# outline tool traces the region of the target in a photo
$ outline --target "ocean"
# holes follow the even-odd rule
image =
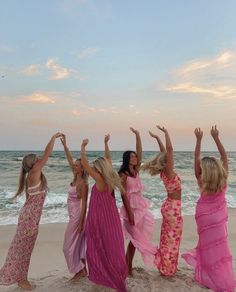
[[[60,151],[54,151],[43,171],[48,179],[49,191],[45,203],[41,220],[41,224],[50,223],[59,223],[68,221],[67,206],[67,189],[73,177],[67,162],[64,152]],[[17,201],[12,201],[11,198],[16,190],[18,182],[18,177],[21,165],[21,161],[24,155],[30,153],[30,151],[0,151],[0,225],[16,224],[18,219],[19,211],[25,200],[25,195],[21,196]],[[199,197],[199,193],[194,174],[193,162],[194,156],[194,152],[175,152],[175,169],[181,177],[183,186],[182,197],[182,207],[184,215],[190,215],[194,214],[196,202]],[[165,190],[159,176],[152,177],[141,172],[140,175],[145,188],[144,192],[144,196],[151,200],[151,211],[157,219],[161,217],[160,210],[161,205],[166,196]],[[227,196],[227,201],[228,207],[236,208],[236,152],[229,152],[229,174]],[[111,151],[114,169],[118,170],[122,159],[122,152],[118,151]],[[105,155],[103,151],[87,151],[89,161],[93,161],[96,157]],[[152,157],[157,153],[149,151],[143,151],[143,161]],[[117,206],[121,207],[121,195],[116,191]],[[202,155],[207,155],[219,157],[218,152],[206,152]],[[71,151],[74,158],[79,157],[79,152]],[[42,155],[41,151],[35,152],[38,156]],[[89,180],[90,191],[93,181]]]

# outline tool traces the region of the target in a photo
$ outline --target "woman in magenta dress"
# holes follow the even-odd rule
[[[109,287],[121,292],[127,291],[125,282],[127,273],[124,246],[124,241],[120,219],[115,199],[114,189],[123,189],[118,174],[113,170],[110,155],[108,144],[109,138],[109,134],[105,138],[105,158],[100,157],[95,160],[92,168],[87,161],[85,148],[88,143],[88,139],[84,140],[81,146],[81,158],[82,164],[86,172],[95,180],[95,184],[93,185],[91,195],[86,223],[86,229],[87,251],[86,253],[89,272],[89,279],[97,284]]]
[[[167,276],[172,276],[176,273],[178,264],[180,242],[181,240],[183,225],[183,221],[181,211],[181,180],[178,174],[174,171],[173,148],[168,132],[164,127],[156,126],[165,134],[166,148],[163,144],[159,136],[149,132],[152,137],[156,139],[160,149],[160,153],[152,160],[145,163],[142,167],[143,170],[148,172],[152,176],[159,174],[164,184],[167,193],[167,197],[163,203],[161,209],[162,216],[163,218],[161,227],[160,244],[157,250],[154,263],[162,275]]]
[[[68,198],[67,202],[68,204],[69,222],[65,232],[63,250],[67,265],[70,273],[75,273],[71,280],[74,282],[87,275],[85,259],[86,258],[85,243],[85,233],[84,229],[87,206],[88,186],[87,179],[87,175],[83,168],[81,163],[81,159],[77,159],[74,161],[70,151],[69,150],[66,143],[66,137],[64,134],[61,139],[67,159],[74,177],[69,187],[68,192]]]
[[[142,158],[142,147],[140,135],[138,131],[130,128],[136,137],[136,152],[132,151],[127,151],[123,153],[123,161],[119,173],[123,183],[124,191],[122,194],[123,205],[121,209],[121,216],[123,219],[123,226],[126,237],[129,241],[126,254],[126,260],[128,268],[128,274],[132,277],[132,264],[136,247],[141,254],[144,262],[148,267],[153,265],[156,248],[151,242],[151,239],[154,232],[155,219],[154,218],[150,211],[150,201],[142,195],[143,186],[139,176],[139,170]]]
[[[52,152],[54,144],[56,138],[61,137],[59,132],[52,137],[45,150],[42,158],[38,158],[35,154],[31,154],[27,155],[23,158],[19,181],[19,186],[14,198],[17,198],[24,191],[26,195],[26,201],[20,212],[16,233],[10,246],[4,266],[0,270],[0,285],[9,285],[17,283],[19,287],[25,290],[31,290],[35,288],[28,280],[28,271],[32,252],[38,235],[39,223],[45,198],[47,191],[47,182],[42,170]]]
[[[185,253],[182,256],[186,261],[190,265],[195,269],[195,280],[204,286],[218,292],[233,292],[236,286],[235,276],[234,276],[232,263],[233,259],[228,244],[227,224],[228,216],[225,195],[227,187],[228,167],[228,163],[227,154],[219,138],[219,132],[215,126],[211,130],[211,134],[215,142],[221,157],[221,160],[211,157],[206,157],[200,158],[201,144],[203,133],[200,128],[195,129],[196,140],[195,157],[195,174],[199,187],[201,191],[201,195],[197,203],[195,216],[199,238],[198,243],[196,248]]]

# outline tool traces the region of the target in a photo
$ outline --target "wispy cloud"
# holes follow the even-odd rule
[[[6,54],[14,52],[16,50],[6,45],[0,44],[0,52],[4,53],[8,53]]]
[[[88,47],[86,48],[85,48],[81,50],[77,51],[79,52],[74,52],[75,55],[80,59],[84,59],[89,58],[95,55],[102,50],[100,49],[102,48],[92,47]]]
[[[41,65],[39,64],[33,64],[29,66],[22,70],[22,72],[24,75],[31,76],[35,75],[40,74]]]
[[[176,74],[179,75],[193,74],[197,71],[203,70],[209,68],[213,68],[217,70],[227,67],[232,66],[236,58],[236,53],[228,50],[213,58],[207,59],[198,59],[192,60],[182,67],[180,69],[176,70]]]
[[[43,93],[33,93],[32,95],[23,97],[18,100],[20,102],[31,103],[48,104],[54,104],[56,102],[55,98]]]
[[[47,68],[52,71],[52,74],[51,79],[54,80],[64,79],[68,77],[73,71],[74,70],[69,69],[58,64],[57,60],[55,59],[48,59],[48,60],[46,64],[46,68]]]
[[[174,71],[172,75],[172,80],[171,84],[164,86],[164,90],[174,93],[189,93],[207,96],[212,97],[219,99],[236,99],[236,57],[236,52],[228,50],[214,57],[207,59],[196,59],[188,62],[179,69]]]

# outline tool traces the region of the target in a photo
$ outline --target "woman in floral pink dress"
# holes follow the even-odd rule
[[[24,191],[26,195],[26,201],[20,212],[16,233],[10,246],[4,266],[0,270],[0,285],[9,285],[17,283],[19,287],[25,290],[32,290],[36,287],[28,281],[28,271],[32,252],[37,238],[40,219],[47,189],[47,182],[42,170],[52,152],[56,137],[57,138],[62,136],[58,133],[53,135],[44,152],[42,158],[38,158],[35,154],[28,154],[23,158],[19,181],[19,186],[14,198],[17,198]]]
[[[156,126],[165,134],[166,146],[165,148],[159,137],[150,132],[150,135],[157,140],[161,152],[152,160],[145,163],[142,167],[143,170],[148,172],[152,176],[159,174],[163,182],[167,192],[167,197],[162,206],[161,211],[163,218],[161,229],[160,245],[155,256],[155,260],[154,262],[161,274],[165,276],[172,276],[176,273],[177,269],[179,253],[179,249],[183,225],[183,221],[181,211],[181,180],[177,173],[174,171],[173,148],[168,132],[164,127]]]

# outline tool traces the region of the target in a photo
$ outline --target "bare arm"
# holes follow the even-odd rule
[[[79,221],[78,231],[79,233],[83,230],[84,226],[84,222],[86,214],[87,208],[88,189],[88,185],[85,183],[84,183],[81,189],[82,205],[81,213]]]
[[[201,142],[203,134],[203,133],[200,128],[196,128],[194,132],[196,137],[195,155],[194,164],[195,176],[197,180],[198,181],[199,181],[201,174]]]
[[[142,146],[141,139],[139,131],[134,129],[135,128],[130,127],[132,128],[130,128],[133,133],[135,134],[136,138],[136,150],[137,154],[138,166],[140,166],[142,161]]]
[[[108,143],[110,139],[110,135],[108,135],[110,134],[106,135],[104,139],[105,149],[105,157],[110,163],[112,165],[111,155],[110,154],[109,143]]]
[[[166,152],[165,146],[163,144],[161,140],[158,135],[153,134],[150,130],[149,132],[150,136],[156,139],[159,146],[160,152]]]
[[[71,152],[70,152],[66,142],[66,136],[64,135],[63,134],[61,138],[60,138],[62,145],[63,145],[67,160],[69,164],[72,171],[73,171],[73,156],[72,158]]]
[[[127,196],[125,192],[122,192],[121,195],[123,204],[127,213],[128,217],[128,219],[131,225],[135,225],[134,219],[134,215],[132,210]],[[124,174],[120,174],[121,180],[124,190],[126,190],[126,184],[127,176]]]
[[[89,141],[87,140],[89,139],[84,139],[81,146],[81,162],[85,171],[97,182],[99,183],[103,182],[101,175],[97,172],[90,166],[86,156],[86,150],[85,148]]]
[[[215,142],[219,152],[221,156],[221,160],[223,164],[223,166],[225,169],[227,173],[228,176],[228,161],[227,154],[223,145],[220,140],[219,136],[219,132],[216,126],[211,128],[211,134]]]
[[[173,177],[174,173],[173,169],[174,169],[173,149],[173,148],[169,134],[167,130],[163,127],[157,126],[158,129],[164,132],[165,136],[166,144],[166,157],[167,161],[165,169],[166,175],[170,180]]]

